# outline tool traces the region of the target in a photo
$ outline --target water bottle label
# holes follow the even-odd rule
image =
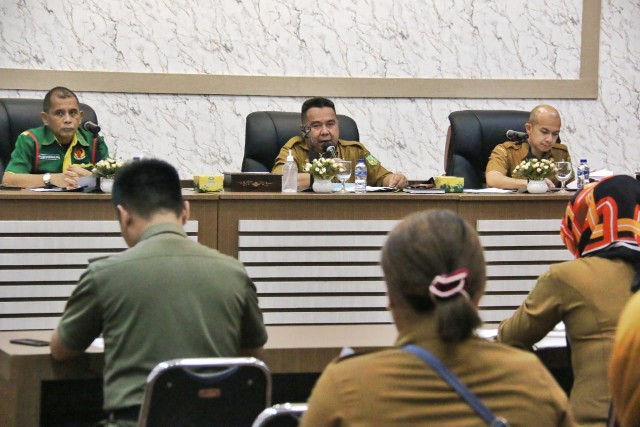
[[[366,193],[367,177],[367,168],[364,162],[358,162],[355,168],[354,174],[355,176],[355,191],[358,193]]]

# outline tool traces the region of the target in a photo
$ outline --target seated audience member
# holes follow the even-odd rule
[[[527,180],[517,176],[512,176],[513,170],[523,160],[528,158],[547,159],[552,158],[556,161],[570,160],[568,149],[565,145],[557,142],[561,127],[561,119],[559,113],[554,107],[547,105],[539,105],[532,110],[528,121],[525,125],[525,129],[528,135],[528,141],[522,143],[510,141],[497,145],[493,150],[487,163],[485,179],[488,187],[508,189],[517,189],[527,185]],[[557,182],[547,178],[545,180],[549,188],[554,188]]]
[[[328,143],[334,146],[338,158],[351,161],[352,165],[352,174],[348,182],[353,182],[355,178],[353,171],[358,160],[364,158],[367,168],[367,185],[403,188],[408,184],[405,175],[393,173],[383,167],[377,159],[359,142],[339,139],[339,124],[334,103],[327,98],[310,98],[303,103],[301,113],[302,135],[291,138],[282,148],[275,162],[272,172],[282,174],[282,169],[290,150],[298,168],[298,188],[303,189],[311,187],[312,177],[309,173],[301,172],[306,163],[324,155],[325,150],[323,146]]]
[[[607,369],[616,327],[622,309],[639,284],[640,260],[638,213],[640,209],[640,182],[628,176],[619,175],[604,179],[596,184],[590,184],[574,196],[567,207],[560,231],[564,244],[577,259],[551,265],[548,271],[540,276],[535,286],[513,316],[500,324],[498,336],[500,342],[523,348],[531,348],[560,322],[564,322],[571,351],[571,362],[575,380],[570,395],[572,411],[578,425],[604,425],[607,419],[610,402],[608,388]]]
[[[101,333],[104,339],[105,364],[104,371],[104,409],[121,425],[135,425],[142,400],[147,375],[159,363],[173,358],[253,356],[261,358],[267,336],[254,285],[240,262],[191,240],[182,228],[189,218],[189,203],[182,199],[180,181],[176,170],[166,162],[150,159],[131,163],[116,174],[112,197],[123,238],[130,248],[122,253],[90,262],[67,303],[58,327],[51,338],[51,352],[54,359],[61,361],[80,355]]]
[[[7,185],[32,188],[39,187],[54,186],[66,188],[76,188],[80,177],[90,175],[93,164],[109,156],[108,149],[101,135],[95,138],[92,133],[80,127],[83,116],[77,96],[69,88],[57,87],[50,90],[45,96],[41,116],[43,126],[25,131],[18,138],[10,160],[3,175],[2,182]]]
[[[609,370],[609,383],[612,396],[614,412],[620,427],[635,427],[640,426],[640,362],[640,315],[640,293],[635,293],[622,312],[617,328]]]
[[[481,324],[477,306],[484,292],[486,276],[484,256],[477,234],[469,225],[453,212],[435,210],[417,213],[408,217],[390,233],[382,251],[381,261],[386,283],[389,307],[399,334],[394,348],[372,353],[343,358],[332,362],[321,375],[308,401],[308,410],[301,420],[301,426],[379,425],[383,426],[486,425],[477,413],[429,366],[419,357],[402,349],[404,345],[413,344],[429,351],[437,358],[497,416],[505,418],[511,425],[570,426],[572,421],[566,396],[550,374],[533,354],[479,338],[473,331]]]

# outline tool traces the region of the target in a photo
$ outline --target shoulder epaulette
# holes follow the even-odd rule
[[[507,141],[499,145],[507,149],[519,149],[522,145],[522,143],[518,143],[514,141]]]
[[[373,350],[369,351],[365,351],[353,352],[341,355],[334,359],[335,364],[336,363],[340,363],[339,362],[357,357],[374,353],[378,352],[383,350]]]
[[[305,142],[303,138],[300,136],[293,136],[295,137],[291,137],[284,145],[286,147],[290,148],[296,145],[297,144],[303,143]]]
[[[358,141],[345,140],[339,139],[340,144],[344,146],[348,146],[357,145],[363,147],[365,146],[360,142]]]
[[[552,146],[552,149],[558,149],[569,152],[568,151],[568,147],[564,144],[560,143],[557,143]]]

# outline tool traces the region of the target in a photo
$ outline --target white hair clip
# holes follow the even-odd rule
[[[449,274],[436,275],[429,286],[429,291],[432,296],[443,299],[448,299],[458,294],[462,294],[468,299],[470,298],[465,289],[465,287],[469,273],[466,268],[460,268]]]

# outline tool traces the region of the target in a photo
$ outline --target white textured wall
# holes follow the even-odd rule
[[[462,0],[442,1],[376,0],[328,1],[321,3],[309,0],[285,1],[177,0],[154,1],[4,0],[0,6],[0,67],[34,69],[190,73],[289,76],[575,79],[579,77],[582,0]],[[605,167],[625,174],[640,164],[639,66],[640,62],[640,4],[630,0],[602,0],[600,47],[600,86],[598,100],[354,99],[335,99],[339,113],[350,115],[358,122],[362,141],[389,168],[405,172],[410,178],[422,179],[441,173],[449,112],[461,109],[529,109],[541,102],[550,102],[560,110],[564,121],[563,136],[575,159],[587,157],[593,168]],[[184,179],[196,173],[213,173],[240,169],[244,142],[244,118],[255,110],[298,111],[303,98],[82,93],[79,98],[96,109],[103,131],[115,157],[128,158],[135,154],[153,155],[174,162]],[[0,81],[0,97],[43,97],[43,92],[2,90]]]

